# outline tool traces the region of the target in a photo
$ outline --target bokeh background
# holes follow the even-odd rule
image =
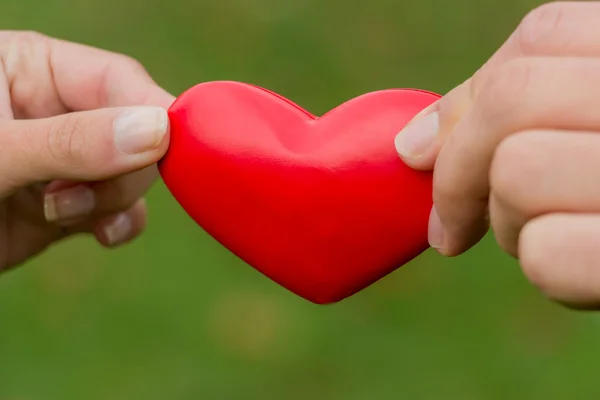
[[[434,400],[593,399],[600,395],[595,365],[600,346],[600,320],[595,315],[568,312],[544,299],[523,277],[516,262],[501,253],[491,237],[465,255],[448,261],[430,251],[365,291],[335,306],[316,306],[290,294],[244,264],[199,229],[178,206],[160,182],[149,193],[151,220],[147,234],[127,248],[111,252],[100,249],[89,237],[72,240],[0,279],[0,400],[272,399],[353,400],[430,399]],[[318,114],[364,92],[391,87],[417,87],[444,93],[470,75],[501,44],[526,12],[542,2],[538,0],[370,0],[1,0],[0,28],[27,29],[128,54],[141,61],[159,83],[176,95],[198,82],[221,79],[248,81],[275,90]]]

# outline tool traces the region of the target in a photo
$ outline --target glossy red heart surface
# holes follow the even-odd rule
[[[199,84],[184,92],[170,108],[170,144],[166,155],[159,163],[159,169],[166,186],[185,211],[210,235],[245,262],[290,291],[314,303],[321,304],[337,302],[367,287],[428,249],[427,236],[428,217],[432,206],[432,173],[412,170],[396,155],[394,137],[414,116],[439,98],[436,94],[420,90],[404,89],[382,90],[361,95],[318,117],[283,97],[260,87],[239,82],[217,81]]]

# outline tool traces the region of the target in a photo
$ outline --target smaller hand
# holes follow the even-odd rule
[[[396,144],[401,157],[412,167],[423,170],[434,169],[434,206],[430,221],[430,242],[440,253],[450,256],[461,254],[479,241],[487,230],[489,221],[499,244],[508,254],[518,257],[526,275],[550,297],[574,307],[593,308],[600,306],[600,144],[600,37],[600,2],[549,3],[530,13],[498,52],[473,76],[420,115],[397,137]]]
[[[92,233],[102,245],[111,247],[125,243],[136,237],[145,228],[146,212],[143,196],[158,176],[155,163],[165,154],[169,142],[167,109],[175,98],[156,85],[140,65],[127,57],[80,45],[48,38],[37,34],[18,32],[0,32],[0,190],[0,270],[16,266],[55,242],[74,234]]]

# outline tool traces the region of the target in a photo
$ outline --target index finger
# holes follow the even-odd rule
[[[142,65],[131,57],[84,45],[56,39],[48,39],[50,48],[49,55],[49,63],[54,79],[56,90],[63,104],[72,111],[81,111],[109,107],[116,107],[140,105],[150,105],[168,108],[174,100],[173,96],[156,84]]]

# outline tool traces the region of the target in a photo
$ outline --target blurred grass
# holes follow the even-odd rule
[[[523,278],[516,263],[500,252],[490,237],[465,256],[447,261],[429,252],[369,289],[338,305],[316,307],[286,292],[235,258],[193,224],[159,183],[150,194],[151,222],[148,232],[132,246],[115,252],[102,251],[88,239],[74,239],[0,280],[0,400],[137,399],[242,399],[385,400],[392,399],[475,400],[595,398],[598,392],[593,361],[600,348],[598,317],[568,312],[544,300]],[[158,82],[175,94],[201,81],[224,79],[248,81],[275,90],[318,114],[364,92],[390,87],[417,87],[444,93],[467,77],[501,44],[525,13],[541,2],[522,0],[325,1],[309,0],[123,0],[3,0],[0,22],[4,29],[28,29],[129,54],[143,62]]]

